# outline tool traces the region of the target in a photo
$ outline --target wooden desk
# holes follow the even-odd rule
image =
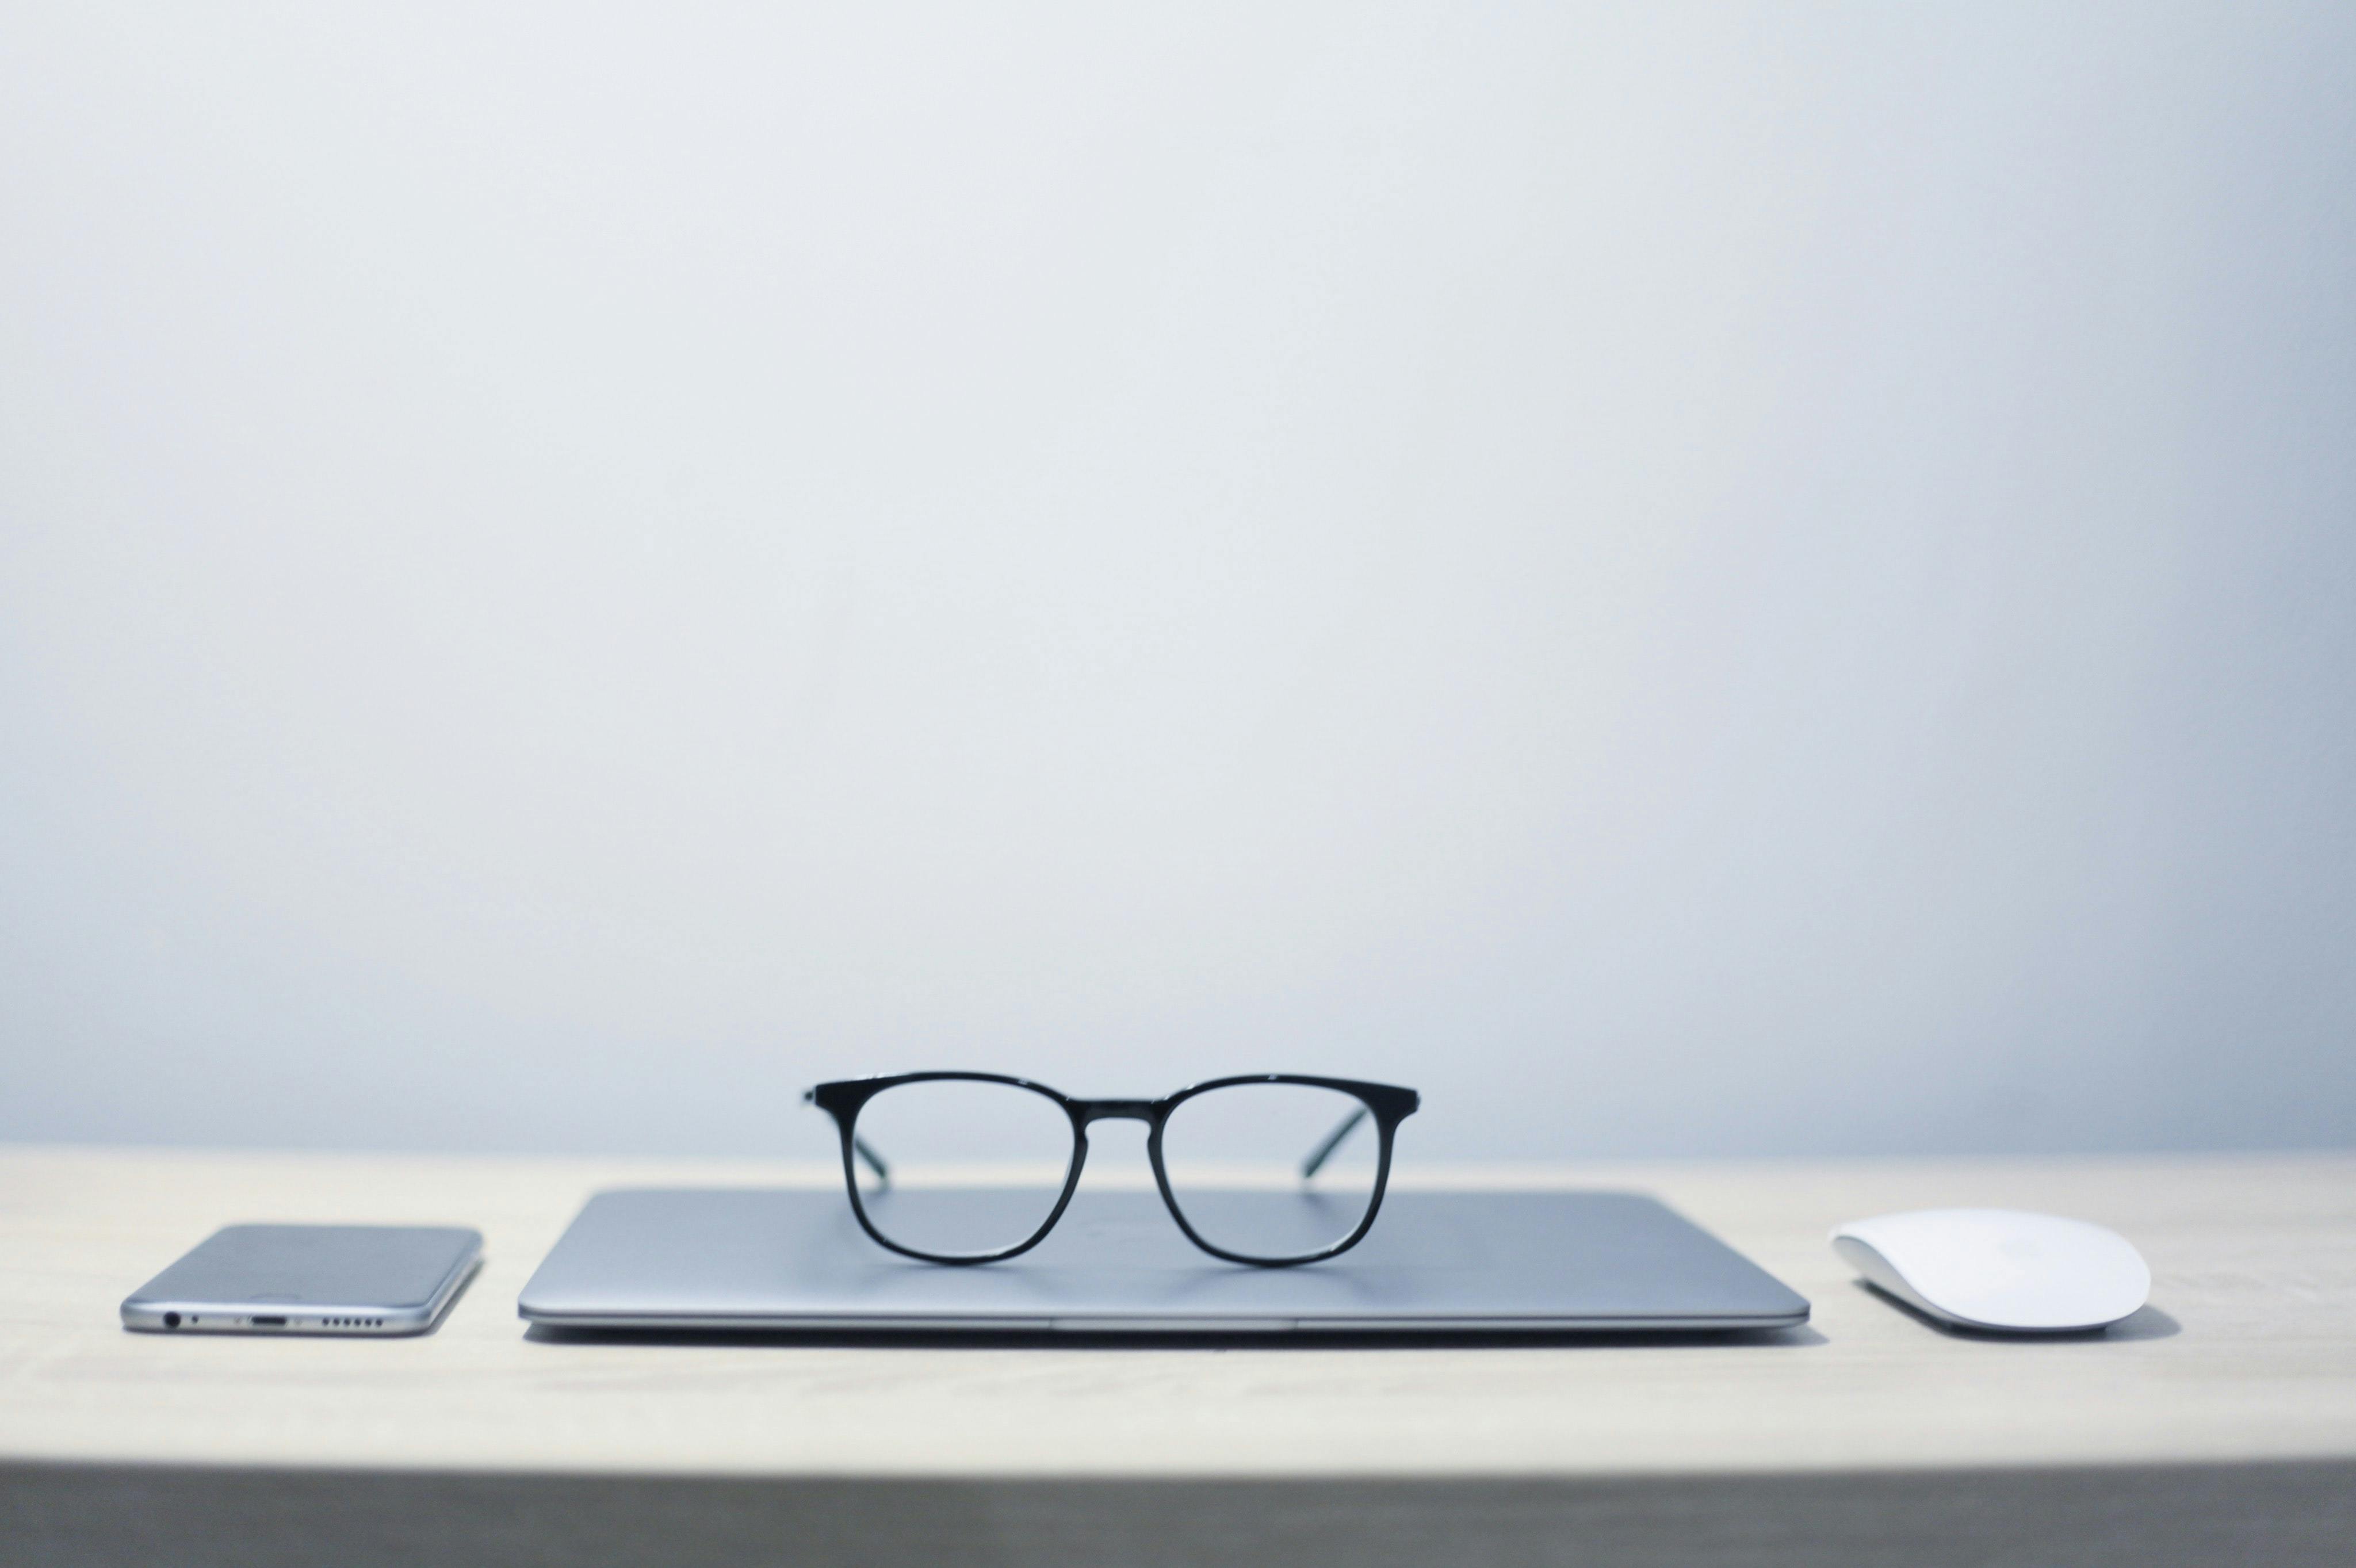
[[[1483,1348],[1160,1348],[552,1342],[528,1337],[513,1308],[521,1283],[592,1189],[627,1183],[771,1184],[833,1179],[811,1168],[709,1163],[302,1155],[0,1147],[0,1563],[269,1565],[451,1563],[2356,1563],[2356,1157],[1556,1167],[1449,1172],[1447,1183],[1639,1187],[1657,1192],[1813,1299],[1812,1327],[1739,1343],[1648,1341]],[[133,1336],[118,1327],[119,1298],[218,1225],[236,1219],[474,1223],[487,1234],[488,1262],[436,1335],[391,1342]],[[2019,1343],[1947,1335],[1861,1291],[1823,1240],[1837,1220],[1939,1203],[2042,1208],[2114,1225],[2141,1246],[2156,1271],[2152,1307],[2104,1337]]]

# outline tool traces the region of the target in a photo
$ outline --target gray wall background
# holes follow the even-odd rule
[[[814,1078],[922,1065],[1002,1066],[1083,1092],[1153,1092],[1221,1069],[1344,1069],[1421,1086],[1417,1155],[2089,1150],[2356,1142],[2356,6],[1387,5],[199,7],[78,2],[0,14],[0,1136],[365,1146],[816,1152],[793,1092]]]

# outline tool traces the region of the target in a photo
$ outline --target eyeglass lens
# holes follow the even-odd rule
[[[896,1244],[934,1257],[985,1257],[1019,1246],[1045,1225],[1066,1182],[1076,1141],[1070,1121],[1061,1105],[1044,1095],[1016,1085],[964,1079],[937,1079],[897,1085],[874,1096],[859,1111],[855,1136],[892,1172],[890,1181],[873,1181],[863,1169],[861,1202],[874,1229]],[[929,1181],[984,1181],[988,1186],[930,1186]]]
[[[1309,1085],[1257,1082],[1215,1089],[1183,1101],[1162,1129],[1162,1161],[1176,1208],[1201,1240],[1226,1252],[1258,1259],[1301,1258],[1322,1252],[1351,1236],[1374,1204],[1380,1139],[1364,1103],[1349,1093]]]

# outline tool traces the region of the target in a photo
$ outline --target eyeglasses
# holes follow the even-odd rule
[[[1077,1186],[1087,1152],[1087,1127],[1102,1120],[1136,1120],[1148,1123],[1147,1151],[1159,1189],[1182,1232],[1200,1249],[1227,1262],[1270,1267],[1306,1263],[1339,1255],[1361,1240],[1373,1224],[1386,1188],[1397,1127],[1420,1105],[1413,1089],[1295,1074],[1214,1079],[1156,1100],[1076,1100],[1023,1078],[972,1072],[922,1072],[819,1084],[803,1096],[838,1123],[846,1183],[854,1215],[870,1238],[896,1253],[938,1263],[974,1264],[1011,1259],[1039,1244],[1061,1218]],[[1020,1176],[1013,1186],[989,1188],[894,1186],[892,1162],[985,1162]],[[1237,1161],[1296,1165],[1299,1187],[1275,1190],[1237,1185]],[[863,1189],[858,1173],[863,1164],[875,1182]],[[1373,1143],[1352,1135],[1371,1122]]]

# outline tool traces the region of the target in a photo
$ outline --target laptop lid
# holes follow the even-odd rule
[[[1753,1263],[1649,1196],[1618,1192],[1392,1192],[1367,1239],[1341,1258],[1295,1268],[1266,1269],[1221,1262],[1189,1245],[1152,1191],[1084,1191],[1038,1248],[1009,1262],[960,1268],[907,1260],[879,1247],[860,1230],[840,1189],[633,1189],[598,1193],[583,1210],[519,1296],[521,1316],[552,1327],[646,1329],[1217,1333],[1718,1331],[1794,1326],[1807,1320],[1809,1303]]]

